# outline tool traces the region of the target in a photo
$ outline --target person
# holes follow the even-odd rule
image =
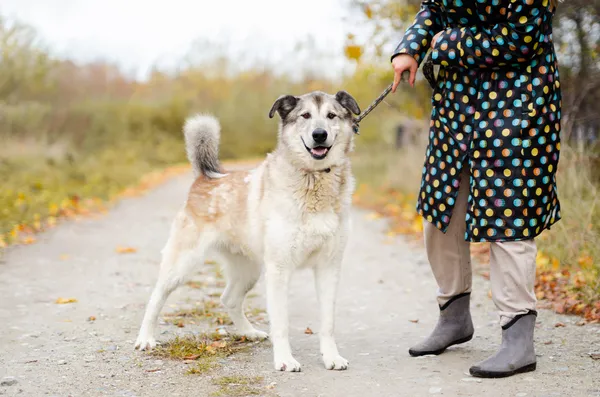
[[[394,93],[403,73],[410,70],[409,84],[414,86],[417,69],[430,49],[431,62],[440,67],[433,91],[429,139],[416,211],[424,217],[424,238],[428,259],[438,286],[439,319],[432,333],[425,340],[409,349],[410,356],[441,354],[447,347],[472,340],[474,331],[470,310],[470,296],[472,279],[469,242],[491,242],[490,274],[493,300],[499,312],[503,340],[495,355],[469,368],[475,377],[504,377],[536,369],[536,359],[533,336],[537,313],[534,289],[536,256],[535,237],[561,218],[555,176],[559,159],[560,144],[561,94],[556,56],[552,39],[552,22],[556,7],[554,0],[424,0],[412,26],[406,31],[391,60],[395,74],[393,89]]]

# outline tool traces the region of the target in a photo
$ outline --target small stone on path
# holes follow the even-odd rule
[[[4,378],[0,381],[0,386],[12,386],[17,384],[18,382],[15,377],[9,376]]]

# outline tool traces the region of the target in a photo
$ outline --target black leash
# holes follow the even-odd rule
[[[367,109],[362,112],[359,116],[354,119],[354,124],[353,128],[355,133],[359,136],[359,123],[372,111],[379,105],[392,90],[393,84],[390,84],[371,104]],[[435,80],[434,73],[433,64],[429,53],[423,65],[422,70],[427,80],[432,88],[434,88],[436,79]],[[401,77],[401,81],[404,80],[404,81],[408,80],[409,71],[405,71]]]

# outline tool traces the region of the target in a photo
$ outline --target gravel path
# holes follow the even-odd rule
[[[172,217],[182,202],[191,180],[189,174],[171,180],[143,197],[123,200],[107,214],[98,218],[68,222],[40,236],[35,245],[9,248],[0,261],[0,396],[186,396],[235,395],[216,384],[225,376],[262,377],[251,389],[265,396],[490,396],[600,396],[600,359],[594,360],[589,353],[600,352],[600,326],[577,326],[578,318],[562,316],[541,310],[536,331],[538,371],[503,380],[478,380],[467,375],[469,366],[492,353],[501,338],[493,305],[488,296],[489,282],[476,276],[473,309],[476,332],[474,340],[437,357],[410,358],[407,352],[409,346],[427,334],[436,321],[435,283],[420,246],[385,236],[385,220],[371,219],[365,211],[353,211],[354,230],[346,256],[337,307],[337,339],[341,354],[350,361],[350,370],[343,372],[326,371],[322,366],[318,352],[318,336],[304,333],[307,327],[318,331],[318,309],[311,271],[298,272],[292,283],[290,328],[292,347],[296,358],[303,366],[302,373],[279,373],[272,370],[270,344],[266,342],[254,346],[247,352],[220,360],[219,366],[207,375],[186,375],[189,365],[178,361],[158,360],[146,353],[133,350],[133,344],[159,265],[159,252],[165,242]],[[179,288],[169,299],[165,311],[189,306],[206,298],[211,291],[187,287]],[[187,325],[182,328],[166,323],[160,326],[160,340],[169,340],[175,335],[214,329],[214,324]],[[202,266],[194,279],[215,285],[215,274],[210,266]],[[252,308],[264,308],[263,285],[261,281],[249,303]],[[137,252],[126,254],[115,252],[118,246],[135,247]],[[76,298],[77,303],[55,304],[58,298]],[[266,321],[259,321],[258,328],[267,330]]]

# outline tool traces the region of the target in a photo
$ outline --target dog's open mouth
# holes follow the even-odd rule
[[[315,148],[309,148],[305,143],[304,145],[306,149],[309,152],[313,158],[319,160],[324,159],[327,155],[331,147],[319,146],[313,147]]]

